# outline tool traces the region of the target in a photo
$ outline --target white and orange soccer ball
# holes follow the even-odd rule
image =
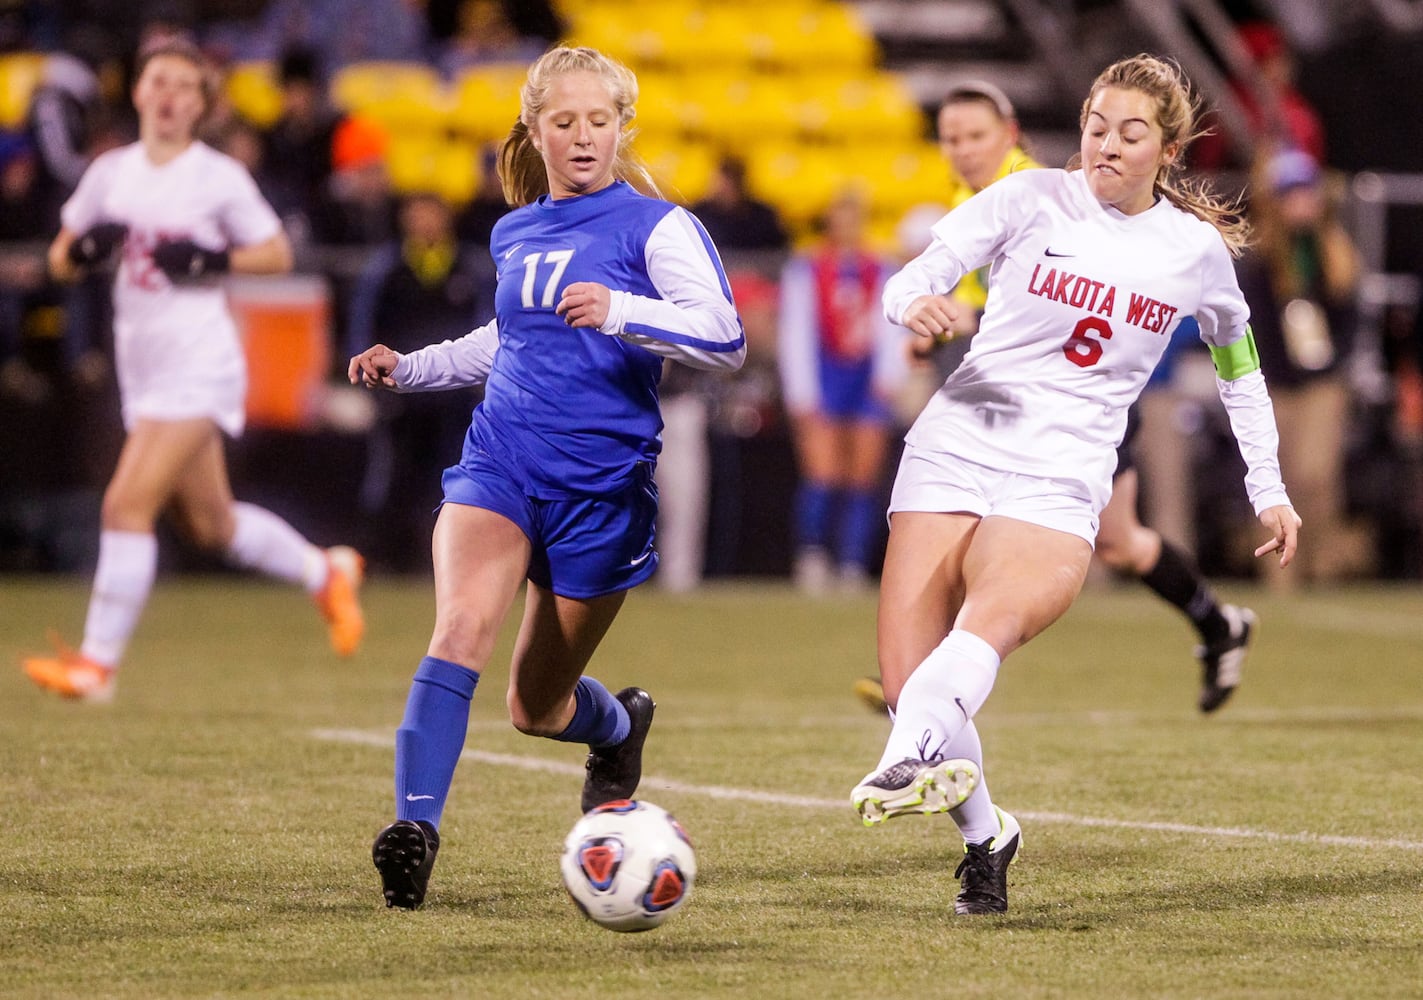
[[[590,810],[574,826],[566,837],[560,865],[562,877],[569,895],[587,917],[605,928],[620,932],[643,931],[657,927],[687,902],[696,874],[696,858],[690,841],[680,823],[661,807],[645,801],[617,800]]]

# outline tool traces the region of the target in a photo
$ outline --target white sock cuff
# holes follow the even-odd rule
[[[990,671],[996,672],[1001,665],[1001,659],[995,649],[985,640],[967,630],[953,629],[941,643],[940,648],[952,651],[956,656],[968,660]]]
[[[940,644],[932,655],[951,665],[956,682],[954,686],[963,700],[961,707],[970,720],[981,709],[993,687],[1000,661],[998,654],[986,641],[965,630],[954,629]]]
[[[156,535],[151,532],[130,531],[113,529],[103,529],[100,535],[100,557],[109,560],[117,560],[120,564],[143,563],[158,552]]]
[[[226,553],[227,557],[238,566],[259,571],[286,581],[303,585],[308,592],[315,593],[325,583],[326,559],[325,552],[311,543],[279,516],[253,504],[238,501],[233,503],[234,532]]]

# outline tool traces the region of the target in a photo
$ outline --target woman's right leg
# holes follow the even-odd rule
[[[793,436],[799,476],[793,502],[794,581],[806,593],[818,594],[827,592],[831,587],[834,568],[830,550],[833,509],[840,478],[839,451],[840,444],[833,423],[821,413],[807,413],[796,416],[793,423]]]
[[[438,516],[432,541],[436,597],[436,625],[426,655],[417,667],[396,739],[395,768],[396,821],[378,834],[371,853],[381,875],[386,905],[412,909],[422,904],[439,844],[438,828],[458,760],[463,751],[473,693],[498,637],[499,630],[526,575],[531,547],[523,531],[509,519],[486,509],[446,501]]]
[[[207,418],[179,421],[140,420],[128,434],[103,499],[99,553],[85,624],[84,638],[77,654],[62,651],[58,657],[38,657],[25,661],[26,673],[39,685],[67,697],[104,700],[113,695],[112,679],[147,602],[156,573],[157,547],[154,530],[158,515],[169,501],[184,468],[218,430]]]

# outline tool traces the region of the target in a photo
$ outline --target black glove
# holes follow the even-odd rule
[[[115,222],[103,222],[95,225],[70,243],[67,252],[69,260],[77,266],[86,267],[105,261],[123,241],[129,228],[124,224]]]
[[[230,267],[229,253],[225,250],[208,250],[189,240],[160,242],[152,251],[152,260],[171,280],[194,279],[206,275],[225,273]]]

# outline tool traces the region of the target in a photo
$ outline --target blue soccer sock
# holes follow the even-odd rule
[[[565,730],[550,738],[564,742],[587,743],[591,748],[613,746],[625,741],[630,731],[630,721],[625,707],[598,680],[585,676],[580,678],[575,689],[575,713]]]
[[[457,762],[464,746],[472,697],[479,678],[477,672],[448,661],[426,655],[421,661],[413,679],[402,723],[396,734],[395,775],[396,815],[399,820],[426,821],[438,827]]]
[[[842,566],[848,565],[867,570],[870,564],[872,551],[879,536],[880,526],[884,523],[881,508],[875,491],[866,489],[853,489],[844,494],[840,520],[839,543],[839,561]]]
[[[797,548],[817,547],[824,548],[828,546],[834,493],[828,484],[806,480],[796,490],[794,501],[794,541]]]

